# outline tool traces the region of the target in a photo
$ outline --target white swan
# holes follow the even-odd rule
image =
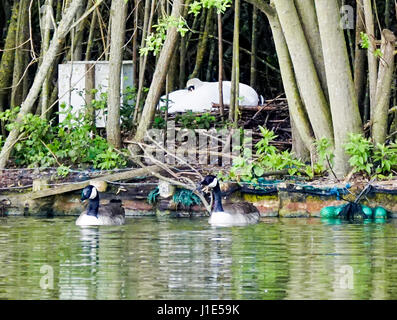
[[[219,82],[203,82],[196,78],[188,80],[187,85],[187,89],[183,89],[171,92],[168,96],[168,113],[185,112],[189,110],[195,112],[201,112],[210,111],[212,108],[212,104],[219,104]],[[257,106],[259,103],[259,97],[255,90],[248,85],[240,83],[239,88],[239,106]],[[231,81],[223,81],[222,85],[223,87],[223,101],[226,105],[230,104],[230,99]],[[160,108],[166,106],[166,95],[161,97],[159,104]]]

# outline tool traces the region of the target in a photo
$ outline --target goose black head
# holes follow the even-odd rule
[[[92,200],[96,199],[98,196],[98,192],[97,190],[94,186],[90,185],[83,189],[81,197],[81,201],[88,200],[86,199]]]
[[[200,182],[200,186],[203,191],[207,192],[212,189],[213,189],[220,185],[219,184],[218,179],[215,177],[217,176],[209,175],[205,177],[203,181]]]
[[[188,87],[187,90],[190,91],[190,92],[195,90],[195,86],[192,85]]]

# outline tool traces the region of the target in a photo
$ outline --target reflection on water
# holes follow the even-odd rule
[[[126,226],[108,227],[104,226],[81,228],[74,226],[74,218],[39,219],[11,217],[0,219],[0,299],[397,299],[397,245],[397,222],[348,224],[337,221],[323,221],[319,219],[268,219],[255,226],[228,228],[214,228],[209,226],[206,219],[167,219],[143,218],[127,219]],[[54,285],[52,290],[41,289],[40,281],[44,275],[39,270],[44,265],[52,266],[54,274]],[[353,270],[351,275],[345,274],[346,270]],[[344,286],[347,280],[350,286]]]

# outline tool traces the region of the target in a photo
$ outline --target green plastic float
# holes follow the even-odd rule
[[[366,216],[370,219],[375,219],[380,221],[386,219],[387,219],[387,210],[384,208],[379,206],[373,209],[369,207],[364,205],[360,205],[362,210]],[[342,210],[346,205],[341,205],[339,206],[330,206],[322,208],[321,213],[320,213],[322,218],[330,219],[334,219],[339,218],[339,214],[340,214]]]

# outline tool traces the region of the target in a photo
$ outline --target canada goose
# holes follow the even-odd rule
[[[168,113],[185,112],[189,110],[196,112],[201,112],[210,111],[212,108],[212,104],[219,104],[219,93],[218,89],[219,85],[218,82],[203,82],[196,78],[187,81],[187,89],[176,90],[168,94]],[[259,97],[255,90],[247,85],[240,83],[240,87],[239,96],[243,98],[239,102],[239,106],[257,106],[259,102]],[[224,104],[230,104],[230,95],[231,81],[223,81],[223,100]],[[160,98],[159,108],[167,106],[167,96],[165,95]]]
[[[0,217],[3,217],[6,211],[7,210],[5,209],[11,205],[11,201],[8,199],[4,199],[0,201]]]
[[[125,223],[125,212],[120,200],[116,200],[112,199],[109,204],[104,206],[100,206],[99,201],[99,193],[96,187],[90,185],[83,189],[82,194],[81,201],[89,200],[88,209],[82,213],[76,221],[76,225],[80,226],[101,225],[121,225]]]
[[[222,205],[222,199],[220,186],[217,177],[210,175],[205,177],[201,183],[199,189],[208,193],[211,188],[213,194],[214,200],[214,204],[212,212],[209,221],[210,225],[223,226],[234,226],[252,224],[256,223],[260,220],[260,215],[258,210],[255,206],[250,203],[246,202],[242,202],[230,204]]]

